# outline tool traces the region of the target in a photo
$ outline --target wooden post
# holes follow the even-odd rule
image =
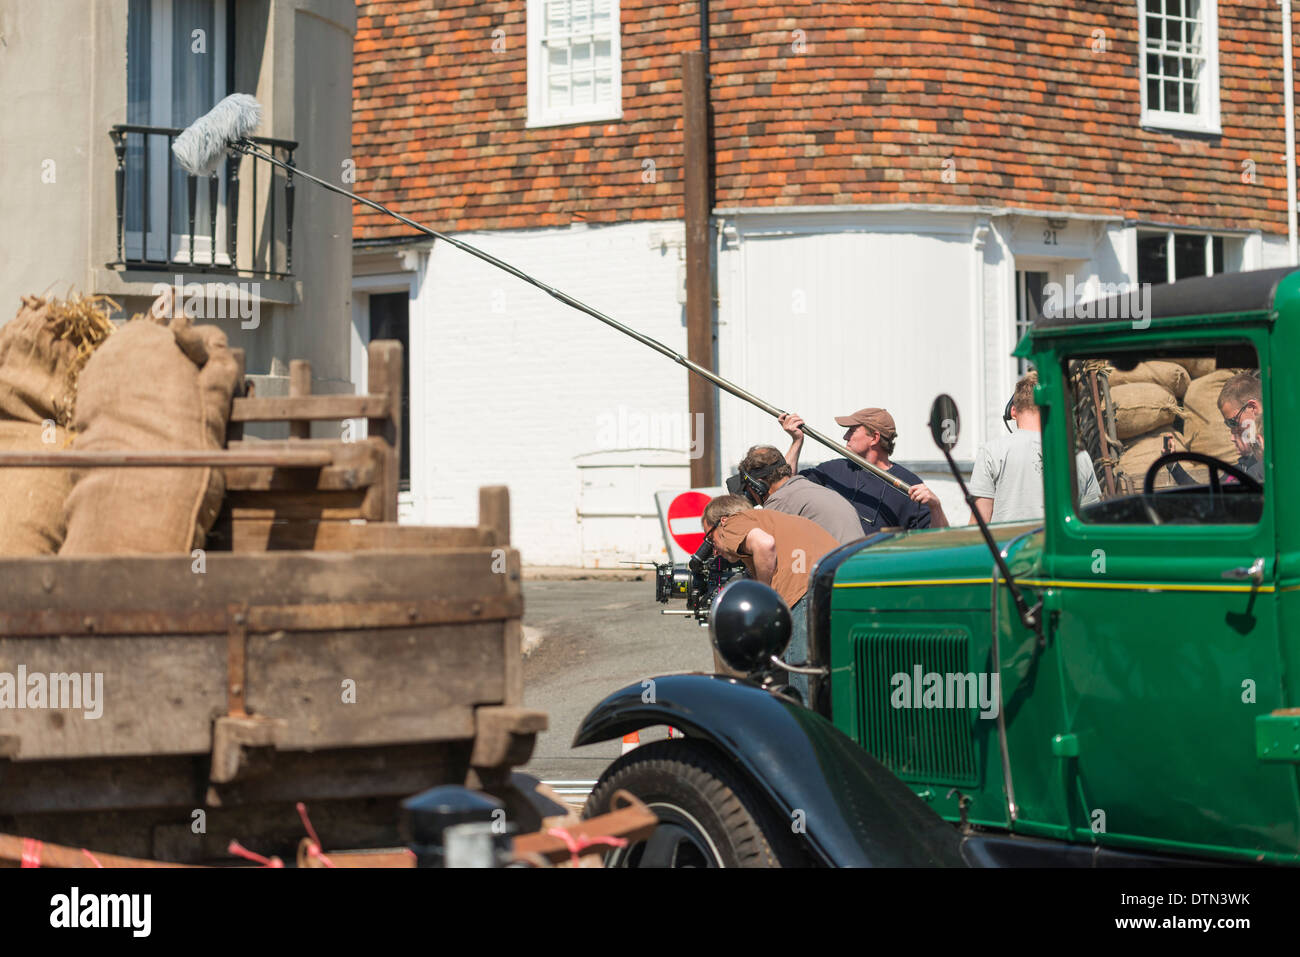
[[[234,398],[242,398],[245,394],[245,351],[241,348],[232,348],[231,353],[237,368],[237,374],[235,382]],[[227,442],[240,441],[244,436],[244,426],[243,422],[230,421],[227,426]]]
[[[402,345],[394,340],[377,340],[370,343],[368,349],[368,390],[371,395],[379,395],[388,398],[385,416],[368,419],[368,436],[383,439],[387,447],[384,458],[383,497],[383,521],[397,522],[397,498],[400,469],[401,437],[401,398],[403,379]]]
[[[295,359],[290,361],[289,374],[289,393],[291,397],[307,396],[311,395],[311,366],[308,360]],[[305,439],[310,438],[311,423],[307,420],[294,420],[289,423],[289,433],[291,438]]]
[[[493,536],[493,544],[499,546],[509,546],[510,540],[509,489],[505,486],[489,486],[480,488],[479,518],[478,523],[480,527],[489,530]]]
[[[710,245],[711,193],[709,176],[710,144],[708,117],[708,77],[704,53],[697,50],[683,53],[685,210],[687,352],[690,360],[709,370],[714,370],[712,283]],[[696,487],[715,485],[719,479],[717,452],[716,387],[701,377],[688,373],[688,404],[691,426],[691,441],[699,455],[690,461],[691,484]]]
[[[494,547],[492,558],[494,572],[498,557],[495,548],[507,548],[510,543],[510,523],[509,490],[506,486],[480,486],[478,523],[480,531],[488,533]],[[523,637],[521,618],[505,620],[503,628],[505,677],[503,702],[507,705],[523,705],[522,649]],[[504,573],[512,578],[506,585],[507,594],[520,587],[517,583],[521,577],[518,552],[510,552]]]

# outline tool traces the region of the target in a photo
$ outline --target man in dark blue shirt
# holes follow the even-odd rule
[[[803,443],[802,418],[794,413],[783,415],[779,420],[783,428],[793,439],[785,458],[792,469],[812,481],[838,492],[854,506],[868,536],[883,528],[923,529],[945,527],[949,524],[938,497],[914,473],[890,461],[897,433],[893,417],[884,409],[866,408],[846,416],[835,417],[837,424],[846,427],[845,444],[853,452],[911,486],[910,493],[903,493],[878,476],[843,458],[833,459],[799,472],[798,462]]]

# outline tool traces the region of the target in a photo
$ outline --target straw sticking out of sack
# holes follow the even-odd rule
[[[111,310],[120,310],[118,303],[109,297],[101,295],[87,297],[75,293],[67,299],[51,301],[49,309],[50,324],[55,339],[69,342],[77,351],[67,374],[68,401],[66,415],[69,423],[73,420],[77,378],[96,348],[113,332],[115,327],[110,318]]]

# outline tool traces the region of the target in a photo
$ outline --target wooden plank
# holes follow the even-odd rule
[[[416,867],[416,856],[409,848],[343,851],[328,851],[324,853],[334,868],[361,868],[412,869]],[[298,866],[305,868],[324,868],[329,866],[316,857],[309,857],[304,853],[298,857]]]
[[[247,394],[245,350],[241,348],[232,348],[231,352],[237,368],[236,383],[233,401],[238,401]],[[226,434],[227,444],[243,440],[244,430],[243,424],[228,419]]]
[[[211,467],[215,466],[236,467],[272,466],[281,468],[318,469],[331,465],[333,460],[329,452],[321,450],[270,450],[263,452],[219,450],[198,451],[66,451],[44,452],[0,452],[0,467]]]
[[[400,471],[401,425],[400,411],[403,382],[402,345],[390,340],[376,340],[368,345],[368,388],[372,394],[386,396],[387,408],[378,415],[368,415],[368,435],[382,439],[387,447],[384,463],[382,514],[376,517],[389,522],[397,522],[397,494]]]
[[[548,729],[548,717],[546,712],[514,706],[496,705],[483,705],[475,711],[476,729],[471,764],[477,769],[507,768],[525,764],[531,756],[537,734]]]
[[[354,627],[396,627],[496,621],[518,618],[522,613],[522,596],[513,595],[465,595],[455,598],[408,598],[378,602],[318,601],[306,604],[239,606],[250,629],[267,632],[275,630],[322,631]],[[0,610],[0,632],[15,640],[30,641],[53,636],[74,637],[105,635],[153,635],[176,636],[228,632],[234,621],[234,608],[213,605],[164,614],[152,609],[118,609],[87,612],[78,609]]]
[[[643,840],[650,836],[658,825],[656,813],[637,800],[632,806],[625,807],[565,828],[573,838],[592,839],[606,836],[619,838],[632,842]],[[514,840],[514,849],[517,855],[537,854],[554,864],[571,859],[571,853],[563,840],[546,832],[521,835]],[[588,846],[578,851],[579,856],[604,853],[612,848],[609,844]]]
[[[509,705],[522,705],[524,700],[523,657],[523,632],[522,613],[519,619],[507,622],[503,631],[506,692],[504,702]],[[508,549],[505,558],[505,577],[512,583],[522,585],[522,565],[520,553],[514,549]]]
[[[344,491],[367,487],[375,482],[380,475],[380,468],[377,462],[360,468],[352,467],[331,466],[314,470],[297,469],[292,471],[285,468],[264,466],[225,468],[227,492],[287,491],[291,490],[312,491]]]
[[[9,616],[59,612],[93,616],[101,612],[147,610],[163,619],[224,608],[234,602],[247,602],[251,607],[319,604],[363,598],[368,602],[419,601],[439,596],[462,598],[522,596],[521,583],[509,575],[493,574],[493,552],[486,548],[452,548],[436,551],[372,551],[361,555],[344,552],[289,552],[237,555],[209,551],[203,573],[196,573],[190,555],[0,558],[0,581],[4,581],[4,601],[0,606],[0,624]],[[13,629],[0,627],[0,633],[13,637]]]
[[[18,638],[8,634],[0,638],[0,659],[6,671],[15,675],[21,662],[27,676],[77,673],[83,685],[78,708],[0,709],[0,736],[17,737],[16,759],[20,761],[66,757],[148,754],[155,755],[205,753],[210,749],[213,717],[226,711],[226,642],[223,634],[182,639],[152,636]],[[93,703],[84,694],[89,689]]]
[[[235,423],[302,420],[313,421],[341,420],[351,418],[381,418],[388,414],[390,400],[386,395],[324,395],[248,398],[235,399],[232,404],[231,421]]]
[[[330,491],[304,491],[280,490],[261,492],[233,491],[226,496],[226,503],[234,520],[247,519],[292,519],[315,520],[382,519],[382,490],[373,485],[365,488]]]
[[[500,622],[399,629],[249,635],[246,665],[248,677],[247,705],[250,712],[285,720],[285,728],[277,737],[277,748],[287,750],[361,746],[474,737],[473,703],[501,702],[503,693]]]
[[[274,452],[287,446],[294,455],[306,450],[319,451],[330,456],[331,464],[315,472],[299,470],[285,470],[268,467],[229,467],[225,469],[227,491],[346,490],[369,487],[381,476],[383,450],[381,442],[367,440],[348,443],[331,440],[312,441],[296,440],[291,443],[240,443],[238,448],[262,451],[264,446],[273,446],[267,452]]]
[[[204,805],[202,788],[208,769],[200,751],[196,754],[93,757],[71,761],[65,759],[0,762],[0,813],[42,821],[72,812],[88,820],[84,834],[72,835],[70,827],[44,830],[49,839],[69,843],[92,842],[111,825],[107,813],[139,808],[171,809],[168,816],[189,831],[192,809]],[[460,783],[465,777],[472,741],[453,737],[445,741],[316,751],[269,751],[264,776],[214,786],[223,809],[245,802],[285,801],[285,822],[301,834],[293,808],[293,801],[334,800],[380,795],[402,798],[439,784]],[[217,811],[209,811],[209,831],[215,830]],[[218,807],[217,802],[207,801],[208,808]],[[387,820],[396,825],[396,813]],[[25,833],[36,830],[24,824]]]
[[[146,859],[132,858],[41,842],[36,851],[40,867],[69,868],[166,868],[189,867],[193,865],[168,863]],[[0,833],[0,861],[21,862],[29,852],[30,845],[27,840],[19,836]],[[350,866],[368,866],[363,864]]]
[[[311,366],[309,361],[301,359],[294,359],[290,361],[289,375],[289,396],[297,398],[311,395]],[[302,439],[310,438],[311,424],[306,420],[292,420],[289,425],[289,433],[291,438]]]
[[[308,551],[319,550],[317,543],[322,529],[334,526],[351,526],[350,520],[323,520],[276,518],[242,518],[237,522],[231,522],[231,551],[239,553],[297,550]]]
[[[510,541],[510,521],[509,492],[507,486],[486,486],[479,489],[479,526],[492,530],[497,545],[508,545]]]
[[[487,530],[476,526],[414,526],[385,522],[370,522],[363,524],[334,522],[319,524],[313,547],[322,550],[338,550],[349,551],[383,549],[425,549],[434,550],[447,547],[488,546],[495,544],[495,536]]]

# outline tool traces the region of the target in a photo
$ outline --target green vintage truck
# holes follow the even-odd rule
[[[615,789],[626,788],[656,809],[662,823],[650,840],[610,855],[621,866],[872,865],[970,866],[1300,863],[1300,447],[1289,427],[1300,408],[1291,362],[1300,356],[1300,271],[1281,269],[1188,280],[1155,289],[1143,310],[1124,295],[1036,323],[1015,351],[1038,369],[1045,516],[1030,522],[878,534],[823,555],[811,576],[808,662],[782,662],[790,613],[757,581],[732,581],[713,602],[710,629],[720,653],[750,680],[704,675],[668,675],[615,692],[590,711],[575,739],[575,747],[662,723],[687,735],[635,749],[610,766],[593,792],[587,814],[603,813]],[[1182,366],[1217,400],[1221,383],[1244,372],[1259,376],[1253,421],[1232,404],[1221,413],[1236,430],[1195,411],[1186,392],[1141,440],[1117,440],[1115,427],[1151,410],[1124,407],[1118,381],[1169,364]],[[931,415],[936,442],[948,456],[960,425],[954,404],[942,396]],[[1074,459],[1090,446],[1101,499],[1082,505]],[[1128,452],[1161,438],[1165,430],[1191,446],[1137,461]],[[807,706],[791,698],[784,673],[795,667],[812,677]],[[1229,454],[1222,443],[1231,433],[1257,457]],[[1215,456],[1197,450],[1199,439],[1221,443]],[[1191,484],[1173,482],[1174,464]]]

